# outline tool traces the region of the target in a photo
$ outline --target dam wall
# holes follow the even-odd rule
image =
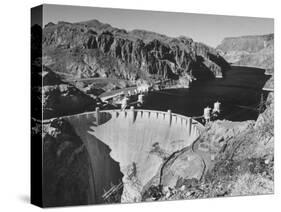
[[[91,134],[108,145],[111,149],[110,156],[120,164],[121,171],[124,175],[123,182],[125,182],[134,164],[136,165],[135,177],[140,185],[135,189],[139,191],[132,191],[134,188],[129,188],[125,183],[124,188],[130,190],[129,193],[137,194],[137,196],[133,195],[132,199],[125,199],[124,202],[131,201],[140,200],[140,194],[142,189],[152,178],[156,176],[166,157],[177,151],[178,151],[185,147],[192,145],[194,141],[198,138],[203,127],[199,122],[195,121],[188,117],[173,113],[170,111],[165,112],[161,111],[145,110],[137,110],[133,108],[124,111],[116,110],[101,111],[98,114],[99,119],[96,124],[92,126],[89,132]]]
[[[191,145],[198,138],[203,127],[200,123],[188,117],[173,113],[170,111],[165,112],[161,111],[134,109],[133,107],[126,110],[97,110],[93,112],[88,112],[75,115],[59,117],[68,121],[73,127],[76,133],[81,139],[86,147],[91,161],[93,183],[94,199],[90,202],[99,203],[105,202],[102,196],[106,190],[110,189],[112,185],[116,185],[123,181],[123,189],[119,190],[123,202],[140,201],[142,189],[152,178],[156,176],[166,157],[183,148]],[[138,183],[138,187],[134,188],[135,184],[131,185],[129,177],[131,174],[131,169],[135,166],[134,177]],[[52,120],[44,120],[45,123]],[[124,193],[127,193],[124,200]]]

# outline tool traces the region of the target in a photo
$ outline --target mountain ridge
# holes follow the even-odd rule
[[[232,63],[236,65],[242,65],[253,66],[261,68],[269,69],[273,69],[274,61],[274,33],[259,35],[251,35],[235,37],[229,37],[224,39],[216,48],[228,62]]]
[[[76,23],[60,22],[56,24],[47,24],[43,29],[43,64],[49,66],[53,71],[59,70],[64,72],[73,74],[76,78],[83,78],[99,76],[107,77],[112,75],[116,77],[133,81],[142,78],[177,79],[183,75],[195,75],[196,78],[206,75],[216,77],[221,76],[223,71],[228,65],[215,49],[186,37],[182,36],[173,38],[160,34],[144,30],[137,30],[128,31],[116,28],[108,24],[104,24],[97,20],[81,22]],[[103,64],[104,60],[108,62]]]

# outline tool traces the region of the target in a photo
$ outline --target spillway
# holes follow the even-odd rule
[[[166,157],[177,151],[191,145],[198,137],[203,126],[198,122],[188,117],[177,114],[171,113],[171,111],[136,110],[132,108],[127,110],[110,110],[87,113],[65,117],[71,124],[87,148],[91,162],[93,172],[93,176],[95,196],[94,202],[99,203],[104,201],[102,197],[105,191],[110,189],[113,185],[118,185],[121,181],[122,185],[122,202],[134,202],[141,201],[141,194],[144,187],[157,175]]]

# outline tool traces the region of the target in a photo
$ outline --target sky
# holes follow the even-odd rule
[[[57,23],[58,21],[75,22],[85,21],[95,19],[99,20],[100,22],[107,23],[114,27],[120,28],[129,31],[135,29],[141,29],[160,33],[172,37],[184,36],[189,37],[196,41],[202,42],[208,45],[215,47],[226,37],[232,37],[246,35],[260,35],[274,32],[274,23],[273,19],[267,18],[242,17],[236,16],[227,16],[209,15],[186,13],[165,12],[136,10],[118,9],[91,7],[65,6],[63,5],[50,5],[46,4],[43,8],[43,25],[44,25],[50,22]]]

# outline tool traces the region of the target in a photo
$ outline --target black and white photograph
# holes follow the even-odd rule
[[[262,18],[117,9],[44,4],[31,9],[31,152],[31,180],[37,178],[31,182],[31,202],[42,207],[49,207],[96,204],[127,203],[194,199],[269,194],[274,194],[274,20],[270,18]]]
[[[272,194],[274,192],[274,20],[270,18],[214,15],[89,7],[44,4],[31,9],[31,187],[31,202],[42,207],[52,207],[97,204],[130,203]]]

